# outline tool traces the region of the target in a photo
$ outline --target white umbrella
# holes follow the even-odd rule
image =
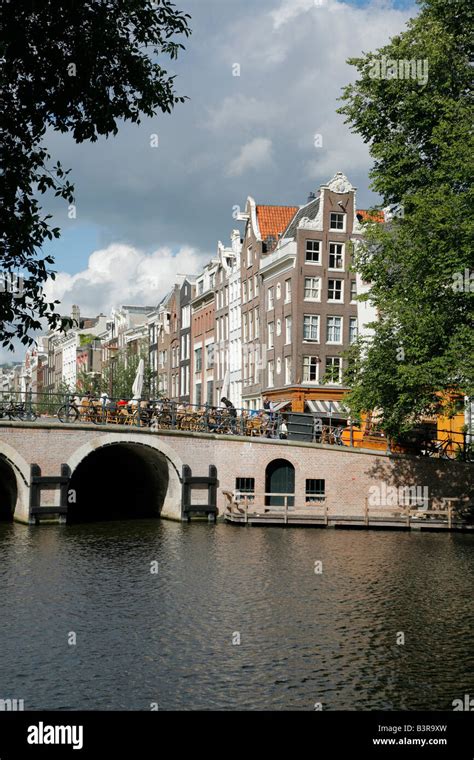
[[[141,398],[143,386],[144,378],[144,360],[140,359],[132,389],[133,398],[138,400]]]

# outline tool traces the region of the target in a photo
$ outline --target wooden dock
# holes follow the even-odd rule
[[[264,498],[258,506],[254,499],[245,498],[236,501],[230,492],[225,492],[228,502],[224,516],[226,522],[238,525],[265,526],[300,526],[326,528],[379,529],[433,531],[474,532],[474,524],[462,518],[452,500],[446,499],[445,505],[438,509],[425,509],[406,507],[369,507],[366,499],[364,513],[360,515],[330,512],[324,503],[289,506],[287,495],[281,495],[284,502],[282,506],[264,506]]]

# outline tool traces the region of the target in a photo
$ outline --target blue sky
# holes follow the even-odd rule
[[[115,138],[77,146],[69,136],[51,132],[46,140],[53,159],[72,169],[70,176],[76,187],[77,219],[69,219],[65,202],[49,197],[44,209],[53,213],[54,223],[62,228],[62,237],[44,249],[55,257],[58,277],[49,294],[62,300],[62,313],[68,313],[72,303],[79,303],[89,315],[122,303],[157,303],[178,272],[196,270],[215,253],[218,239],[227,242],[232,229],[239,226],[232,215],[236,205],[243,207],[249,194],[259,203],[302,205],[310,192],[329,180],[338,171],[343,171],[358,189],[358,205],[363,208],[378,200],[369,189],[368,173],[371,163],[368,149],[335,112],[342,87],[355,76],[345,59],[382,46],[405,27],[407,19],[417,13],[416,6],[403,0],[349,0],[174,0],[180,9],[190,13],[192,33],[177,63],[164,62],[169,71],[177,74],[177,91],[190,97],[170,114],[144,120],[140,126],[124,124]],[[160,146],[152,149],[149,137],[157,133]],[[323,147],[315,148],[314,134],[321,134]],[[240,76],[233,76],[235,63],[240,64]]]

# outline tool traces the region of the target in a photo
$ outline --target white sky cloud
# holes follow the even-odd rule
[[[183,0],[193,32],[177,62],[165,67],[175,74],[178,92],[190,97],[169,115],[144,120],[140,126],[124,124],[115,138],[77,146],[69,136],[53,133],[47,139],[52,158],[71,168],[70,179],[75,183],[78,220],[98,230],[99,250],[71,254],[66,245],[54,243],[49,250],[56,256],[57,281],[50,287],[55,296],[64,299],[64,314],[74,302],[83,305],[83,312],[92,314],[127,301],[139,304],[155,303],[172,282],[175,272],[193,272],[214,252],[217,239],[227,241],[235,222],[232,213],[235,205],[243,206],[249,193],[261,204],[304,204],[308,194],[342,170],[357,187],[359,208],[377,200],[368,188],[368,173],[372,163],[366,146],[336,112],[342,87],[356,76],[346,59],[380,47],[404,28],[407,19],[417,13],[417,7],[400,11],[384,0],[375,0],[361,7],[331,0],[319,5],[312,0],[272,0],[221,2],[202,0]],[[54,224],[70,230],[66,204],[54,199],[46,210],[54,212]],[[150,148],[151,133],[159,134],[159,148]],[[314,134],[322,134],[323,148],[314,147]],[[240,76],[233,76],[233,63],[241,63]]]
[[[83,315],[94,316],[101,312],[108,314],[113,307],[123,304],[134,304],[155,306],[161,298],[172,286],[177,274],[196,274],[209,257],[195,249],[183,246],[174,256],[169,248],[164,247],[147,254],[132,246],[121,244],[111,244],[107,248],[95,251],[90,255],[87,268],[75,274],[59,273],[54,281],[50,280],[44,288],[48,299],[59,299],[61,303],[61,313],[69,314],[73,304],[79,304]]]
[[[259,169],[268,166],[272,163],[272,141],[267,138],[258,137],[242,146],[238,156],[229,163],[227,170],[227,175],[232,177],[239,176],[250,169]]]

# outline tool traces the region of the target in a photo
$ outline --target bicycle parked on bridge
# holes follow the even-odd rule
[[[81,401],[75,396],[67,399],[66,403],[59,408],[57,412],[57,416],[60,422],[65,423],[73,423],[80,419],[87,422],[91,422],[98,424],[103,421],[102,406],[98,399],[89,398]]]
[[[8,401],[0,405],[0,418],[4,419],[8,419],[12,421],[35,421],[37,418],[37,414],[32,408],[27,406],[24,402],[20,402]]]
[[[426,456],[452,460],[464,458],[463,446],[459,443],[449,438],[442,441],[432,440],[427,441],[425,449],[421,452]]]

